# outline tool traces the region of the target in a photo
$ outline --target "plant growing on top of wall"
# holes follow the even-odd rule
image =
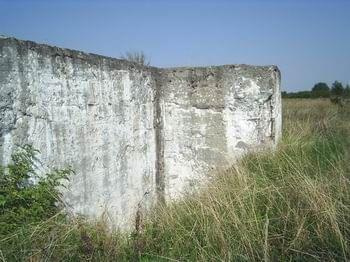
[[[135,51],[131,52],[126,52],[125,55],[122,55],[121,58],[129,61],[132,62],[139,64],[139,65],[148,66],[150,65],[150,61],[144,53],[143,51]]]

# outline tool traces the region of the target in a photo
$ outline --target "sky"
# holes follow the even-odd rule
[[[163,0],[127,0],[123,1],[101,0],[0,0],[0,34],[27,40],[114,57],[119,57],[127,51],[142,51],[151,59],[151,65],[162,67],[185,66],[199,66],[231,64],[277,65],[282,73],[282,90],[289,91],[310,90],[316,82],[325,82],[329,84],[337,80],[345,84],[350,83],[350,0],[248,0],[244,1],[224,0],[179,0],[175,1]]]

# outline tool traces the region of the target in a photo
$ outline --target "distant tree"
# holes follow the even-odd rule
[[[315,84],[313,88],[312,89],[311,93],[312,97],[316,98],[323,97],[329,97],[330,95],[330,90],[329,86],[325,83],[324,82],[320,82],[316,84]]]
[[[139,63],[137,64],[148,66],[150,65],[150,61],[146,56],[143,51],[139,51],[135,52],[126,52],[124,56],[123,54],[121,58],[129,61],[132,62]]]
[[[311,91],[306,91],[292,92],[288,93],[284,91],[283,93],[282,91],[282,97],[285,98],[311,98]]]
[[[294,95],[295,98],[311,98],[311,91],[300,91],[296,93]]]
[[[350,98],[350,85],[348,84],[347,84],[344,90],[344,97],[349,98]]]
[[[332,84],[331,93],[334,97],[335,96],[339,97],[343,95],[344,93],[344,88],[341,82],[337,81],[336,81]]]

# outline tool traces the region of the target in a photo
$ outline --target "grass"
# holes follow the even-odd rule
[[[327,100],[294,100],[283,100],[283,138],[275,152],[262,152],[248,155],[237,165],[215,176],[206,187],[180,201],[156,208],[138,231],[128,235],[117,232],[110,234],[103,223],[87,224],[82,220],[76,219],[68,221],[59,214],[39,224],[25,226],[12,235],[0,237],[0,260],[11,261],[27,260],[32,261],[77,261],[81,260],[102,261],[262,261],[345,261],[350,259],[350,134],[350,108],[334,106]]]

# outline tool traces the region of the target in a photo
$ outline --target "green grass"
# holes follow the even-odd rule
[[[204,188],[182,200],[155,209],[147,220],[142,222],[142,229],[129,235],[118,233],[109,234],[104,223],[88,224],[78,219],[67,221],[58,215],[38,224],[28,225],[9,236],[0,237],[0,260],[17,261],[25,260],[38,261],[77,261],[81,260],[102,261],[126,261],[130,260],[151,261],[316,261],[345,261],[350,259],[350,118],[350,109],[330,104],[328,100],[294,100],[283,100],[283,138],[275,152],[262,152],[246,156],[240,163],[215,176]]]

